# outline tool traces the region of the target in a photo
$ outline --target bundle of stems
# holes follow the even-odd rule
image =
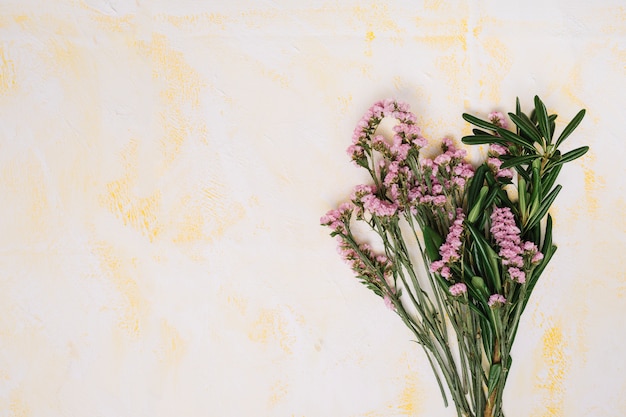
[[[518,98],[515,113],[508,113],[512,130],[503,114],[493,111],[486,120],[464,113],[463,118],[474,126],[473,135],[461,138],[466,145],[489,144],[486,160],[476,168],[467,161],[465,150],[456,148],[450,139],[441,140],[441,153],[432,159],[421,156],[420,152],[427,144],[407,104],[390,99],[375,103],[357,124],[348,153],[355,164],[369,171],[373,183],[356,185],[349,201],[323,215],[321,221],[337,239],[339,252],[361,281],[398,314],[422,347],[433,369],[446,406],[450,395],[460,417],[503,417],[503,392],[512,363],[511,352],[522,314],[539,278],[556,251],[552,238],[552,220],[549,209],[562,188],[556,181],[562,166],[584,155],[588,150],[587,145],[562,154],[559,148],[580,123],[586,113],[583,109],[568,123],[559,136],[555,137],[555,115],[549,115],[543,102],[535,96],[533,110],[528,116],[521,111]],[[379,126],[385,118],[395,119],[393,139],[379,135]],[[378,242],[365,242],[357,229],[364,226]],[[385,248],[377,253],[372,246]]]

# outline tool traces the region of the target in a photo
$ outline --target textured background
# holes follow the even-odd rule
[[[554,208],[557,252],[523,318],[505,399],[507,416],[613,417],[626,414],[625,302],[626,290],[623,114],[626,107],[626,9],[622,1],[328,1],[4,0],[0,2],[0,382],[0,416],[216,416],[336,417],[454,416],[453,408],[445,409],[422,352],[398,318],[356,281],[335,253],[334,242],[318,224],[320,215],[347,197],[353,185],[366,177],[350,164],[345,153],[355,123],[373,101],[391,96],[410,102],[427,138],[460,137],[469,130],[459,114],[513,109],[516,95],[527,109],[536,93],[560,116],[559,129],[583,107],[589,114],[565,148],[590,144],[590,154],[566,167],[560,181],[565,187]]]

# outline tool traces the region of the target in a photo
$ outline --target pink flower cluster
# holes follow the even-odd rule
[[[506,299],[503,295],[499,294],[494,294],[489,297],[488,304],[491,307],[497,307],[506,303]]]
[[[383,118],[388,117],[397,119],[399,124],[394,127],[395,135],[391,146],[384,144],[396,160],[404,160],[412,146],[419,149],[426,145],[426,141],[421,135],[420,129],[415,125],[416,121],[416,117],[413,113],[409,111],[409,104],[391,99],[387,99],[375,103],[363,116],[358,122],[353,134],[352,140],[352,144],[348,147],[347,152],[354,162],[358,164],[364,159],[365,153],[372,146],[369,142],[376,129]]]
[[[350,218],[355,207],[352,203],[345,202],[341,204],[338,209],[332,209],[328,211],[325,215],[320,218],[320,224],[324,226],[328,226],[336,233],[346,233],[346,223],[350,221]]]
[[[372,185],[359,185],[355,187],[352,196],[352,201],[357,209],[357,215],[362,215],[364,211],[370,212],[371,214],[383,217],[390,217],[396,214],[399,206],[395,203],[381,199],[376,194],[376,187]]]
[[[487,164],[497,178],[505,178],[512,179],[514,174],[513,170],[509,168],[501,169],[502,161],[499,156],[508,154],[508,149],[500,144],[490,144],[488,151],[488,155]]]
[[[467,288],[466,284],[462,283],[457,283],[450,286],[449,289],[450,294],[454,296],[460,296],[466,293],[467,293]]]
[[[442,149],[444,152],[433,159],[424,159],[420,162],[421,176],[413,187],[408,192],[409,201],[413,204],[420,205],[432,205],[436,207],[442,207],[448,202],[449,196],[453,195],[454,190],[462,191],[467,182],[474,174],[474,169],[472,165],[465,161],[466,151],[462,149],[457,149],[449,138],[442,139]]]
[[[439,249],[439,252],[441,256],[440,260],[432,262],[430,266],[430,271],[434,273],[438,273],[447,280],[451,280],[452,276],[450,266],[460,260],[460,255],[459,251],[462,245],[462,241],[461,237],[463,232],[463,223],[465,216],[461,208],[457,208],[456,214],[456,218],[450,227],[446,240]]]
[[[376,285],[384,296],[385,303],[388,308],[394,309],[391,295],[396,295],[396,290],[393,277],[393,265],[390,259],[384,255],[376,255],[368,244],[360,244],[357,251],[346,241],[344,237],[337,236],[338,245],[337,250],[343,260],[348,264],[358,277],[372,284]]]
[[[498,254],[502,259],[502,264],[508,266],[507,272],[513,281],[522,284],[525,282],[526,278],[525,268],[538,263],[544,257],[533,242],[528,241],[521,243],[520,230],[516,225],[514,216],[509,207],[498,207],[493,210],[491,217],[491,226],[490,231],[500,249]]]
[[[504,129],[508,128],[508,124],[504,116],[501,112],[493,112],[489,113],[488,118],[490,122]]]

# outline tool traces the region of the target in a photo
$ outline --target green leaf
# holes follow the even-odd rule
[[[441,237],[434,229],[427,225],[423,228],[423,233],[426,253],[430,261],[432,262],[439,259],[439,249],[444,240]]]
[[[525,155],[523,156],[507,158],[502,160],[504,161],[501,166],[501,169],[509,168],[524,164],[527,164],[535,159],[540,157],[540,155]]]
[[[485,173],[489,169],[486,164],[481,164],[476,170],[472,178],[468,188],[468,210],[472,211],[471,210],[479,196],[481,190],[484,183]]]
[[[552,166],[556,166],[564,164],[568,162],[570,162],[586,154],[589,149],[589,146],[583,146],[568,152],[562,155],[560,159],[553,164],[552,165]]]
[[[546,108],[544,104],[538,96],[535,96],[534,100],[535,102],[535,109],[540,131],[547,142],[547,144],[551,144],[550,124]]]
[[[471,136],[466,136],[461,139],[464,144],[471,145],[488,144],[495,143],[499,143],[504,144],[505,141],[500,137],[491,135],[475,135]]]
[[[501,374],[502,368],[501,364],[497,363],[496,364],[492,364],[490,368],[488,382],[488,395],[490,395],[493,391],[497,385]]]
[[[518,116],[512,113],[507,113],[515,125],[519,127],[520,130],[524,133],[531,139],[536,142],[540,143],[542,142],[540,133],[536,126],[527,118]]]
[[[497,131],[504,140],[514,143],[527,149],[536,154],[536,150],[533,145],[523,138],[517,135],[516,134],[505,129],[498,128]]]
[[[498,127],[492,123],[485,121],[474,116],[466,113],[462,114],[463,119],[472,124],[479,127],[493,131]]]
[[[527,199],[526,180],[521,176],[518,180],[518,195],[519,209],[521,214],[522,222],[526,219],[527,213]]]
[[[475,222],[477,220],[478,216],[483,209],[486,196],[489,190],[489,187],[485,185],[481,189],[478,197],[467,218],[467,221],[471,223]]]
[[[475,135],[490,135],[490,133],[479,129],[474,128],[472,131],[474,134]]]
[[[536,224],[538,224],[548,211],[551,205],[555,199],[562,188],[562,185],[557,185],[545,198],[542,202],[537,212],[532,215],[529,220],[526,226],[528,229],[532,228]]]
[[[476,306],[476,305],[471,302],[469,303],[468,304],[469,308],[475,312],[481,317],[486,320],[489,320],[489,318],[485,315],[483,311]],[[468,286],[468,288],[472,288],[470,287]]]
[[[551,247],[552,245],[552,232],[553,224],[552,217],[549,213],[547,217],[547,218],[543,244],[540,246],[540,250],[543,254],[546,250],[546,249]]]
[[[581,109],[577,114],[568,124],[560,135],[556,143],[556,148],[558,148],[561,143],[572,133],[581,122],[584,117],[586,113],[586,109]]]
[[[481,320],[481,325],[483,344],[484,349],[485,353],[488,358],[492,358],[493,356],[494,334],[494,330],[490,320]]]
[[[537,159],[532,162],[532,191],[531,196],[529,202],[529,221],[531,217],[532,218],[539,208],[542,195],[541,179],[540,172],[541,164],[541,160]]]
[[[553,167],[550,167],[548,172],[542,177],[542,181],[541,183],[543,192],[549,192],[556,181],[562,167],[562,165],[557,165]]]
[[[475,276],[471,278],[471,287],[480,295],[479,299],[485,302],[485,306],[487,301],[490,296],[490,293],[486,286],[484,280],[481,278],[483,277]]]
[[[476,251],[476,262],[482,266],[483,272],[493,288],[498,292],[501,292],[501,285],[502,287],[497,259],[499,259],[497,255],[485,238],[472,224],[468,223],[467,225],[471,235],[474,240],[474,243]]]

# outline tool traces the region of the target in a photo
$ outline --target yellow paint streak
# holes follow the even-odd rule
[[[269,404],[270,408],[275,406],[285,399],[288,393],[288,384],[282,381],[277,381],[271,388],[270,393]]]
[[[385,31],[391,31],[399,34],[404,31],[397,25],[393,16],[386,5],[381,5],[373,2],[365,6],[358,6],[354,8],[354,13],[357,18],[369,27],[368,31],[378,30]]]
[[[353,13],[360,22],[365,25],[365,38],[366,48],[364,52],[366,56],[372,56],[372,43],[376,36],[375,32],[389,33],[396,34],[390,38],[393,42],[401,40],[400,36],[404,31],[395,22],[393,15],[389,10],[387,6],[373,2],[368,5],[358,6],[353,9]]]
[[[118,322],[119,327],[126,331],[128,335],[134,338],[139,336],[141,332],[141,327],[140,318],[141,314],[146,308],[146,303],[140,292],[139,288],[135,280],[133,280],[131,271],[133,259],[124,259],[116,250],[113,246],[104,242],[100,242],[95,245],[95,252],[99,258],[103,269],[110,278],[116,289],[121,296],[123,301],[120,308],[121,312]]]
[[[411,372],[405,375],[404,387],[401,392],[398,404],[398,409],[402,415],[411,416],[415,416],[418,410],[418,406],[416,401],[418,396],[418,381],[417,376],[415,372]]]
[[[160,34],[154,34],[151,42],[135,41],[134,45],[140,52],[150,57],[153,64],[153,79],[162,85],[160,95],[164,109],[159,116],[164,130],[164,137],[161,142],[163,151],[165,166],[169,165],[179,154],[185,141],[193,134],[202,131],[203,123],[193,123],[189,111],[199,109],[201,91],[205,84],[197,72],[185,59],[183,53],[171,48],[165,36]]]
[[[557,80],[558,83],[562,83],[561,87],[561,91],[568,97],[571,102],[582,108],[587,107],[583,100],[581,100],[579,96],[579,92],[583,89],[583,85],[580,65],[575,65],[569,72],[567,77],[563,79]],[[558,118],[556,122],[561,122]],[[590,54],[593,51],[589,51]]]
[[[353,96],[350,94],[346,96],[341,96],[337,98],[337,100],[339,104],[339,112],[342,114],[346,114],[352,104]]]
[[[12,91],[15,91],[17,87],[16,72],[15,64],[13,60],[9,59],[6,54],[4,48],[0,47],[0,94],[6,94]]]
[[[597,175],[592,167],[595,161],[595,155],[592,153],[587,153],[581,161],[583,167],[584,179],[585,200],[588,213],[592,215],[596,215],[600,206],[597,195],[599,189],[604,188],[606,184],[605,180],[601,176]]]
[[[566,353],[567,343],[565,339],[561,328],[555,325],[547,329],[542,338],[542,354],[543,362],[547,368],[545,374],[541,376],[539,381],[536,386],[545,391],[544,402],[545,409],[541,412],[532,414],[538,417],[560,417],[564,416],[564,379],[571,366],[571,361]]]
[[[509,72],[512,66],[508,50],[505,44],[496,37],[489,37],[482,40],[482,46],[492,59],[488,61],[486,69],[486,74],[482,79],[482,85],[487,87],[481,90],[481,99],[486,98],[493,102],[499,102],[501,98],[500,90],[500,86],[503,80]]]
[[[131,140],[122,154],[122,158],[124,165],[124,174],[120,179],[110,182],[106,186],[107,193],[102,197],[102,201],[109,211],[114,214],[123,221],[124,225],[130,226],[139,231],[150,239],[150,241],[154,241],[161,231],[161,226],[158,220],[157,215],[160,209],[161,199],[161,192],[159,191],[145,197],[139,197],[134,194],[132,190],[138,177],[137,166],[137,149],[138,145],[136,141]]]
[[[443,0],[425,0],[424,3],[424,7],[429,10],[438,10],[441,6],[443,4]]]
[[[223,191],[207,187],[202,190],[202,194],[206,197],[205,203],[205,211],[211,220],[209,227],[209,240],[222,236],[227,229],[238,222],[245,217],[245,210],[242,204],[235,202],[228,202],[223,195]]]
[[[107,31],[115,33],[125,33],[132,29],[135,25],[135,15],[114,16],[104,15],[99,13],[92,16],[92,17],[98,24],[101,27]]]
[[[277,343],[284,352],[288,354],[292,354],[292,347],[295,341],[295,337],[288,332],[288,323],[278,310],[274,309],[262,309],[258,318],[253,324],[248,334],[249,339],[255,342],[266,344],[273,342]]]
[[[72,19],[63,19],[51,14],[44,14],[36,13],[30,15],[21,13],[17,14],[1,16],[4,18],[12,21],[19,25],[19,28],[27,32],[31,35],[44,35],[49,38],[50,34],[54,34],[67,37],[75,37],[80,34],[76,26],[76,22]]]
[[[179,225],[178,235],[174,239],[174,243],[189,243],[203,240],[203,230],[205,223],[205,219],[202,213],[201,208],[197,205],[190,205],[187,210],[183,215],[183,219]],[[186,202],[188,205],[192,196],[186,196],[183,200],[182,206],[184,207]]]
[[[240,296],[233,295],[229,295],[227,299],[228,304],[236,308],[236,309],[242,316],[246,314],[248,303],[248,301],[244,298]]]
[[[161,335],[162,339],[161,360],[175,366],[180,362],[186,351],[186,342],[181,336],[177,329],[166,320],[161,320]]]
[[[50,45],[50,51],[52,55],[53,63],[53,67],[62,68],[62,72],[66,73],[69,69],[74,75],[78,75],[81,71],[81,69],[83,62],[82,52],[77,48],[75,44],[67,40],[61,41],[52,41]]]
[[[624,75],[625,73],[626,75],[626,51],[625,49],[621,49],[616,46],[612,48],[612,53],[615,58],[615,61],[617,65]]]
[[[30,409],[21,397],[14,392],[11,396],[9,407],[10,417],[29,417],[32,415]]]
[[[25,23],[31,20],[31,19],[28,15],[24,14],[21,14],[13,16],[13,20],[17,23],[23,27],[24,23]]]
[[[460,45],[463,51],[467,51],[467,44],[468,24],[467,19],[451,19],[443,21],[422,18],[419,17],[415,19],[416,26],[421,34],[414,37],[416,41],[436,49],[448,49]]]
[[[622,35],[626,33],[626,7],[622,6],[617,7],[609,7],[605,9],[602,17],[596,17],[597,21],[602,21],[602,32],[607,35]]]
[[[47,225],[50,223],[51,216],[50,203],[47,192],[44,172],[41,163],[33,153],[29,153],[25,158],[9,162],[0,168],[0,178],[4,186],[9,187],[12,199],[12,204],[17,204],[21,209],[25,221],[23,226],[27,226],[22,231],[25,236],[27,234],[34,237],[40,238],[45,234]]]

